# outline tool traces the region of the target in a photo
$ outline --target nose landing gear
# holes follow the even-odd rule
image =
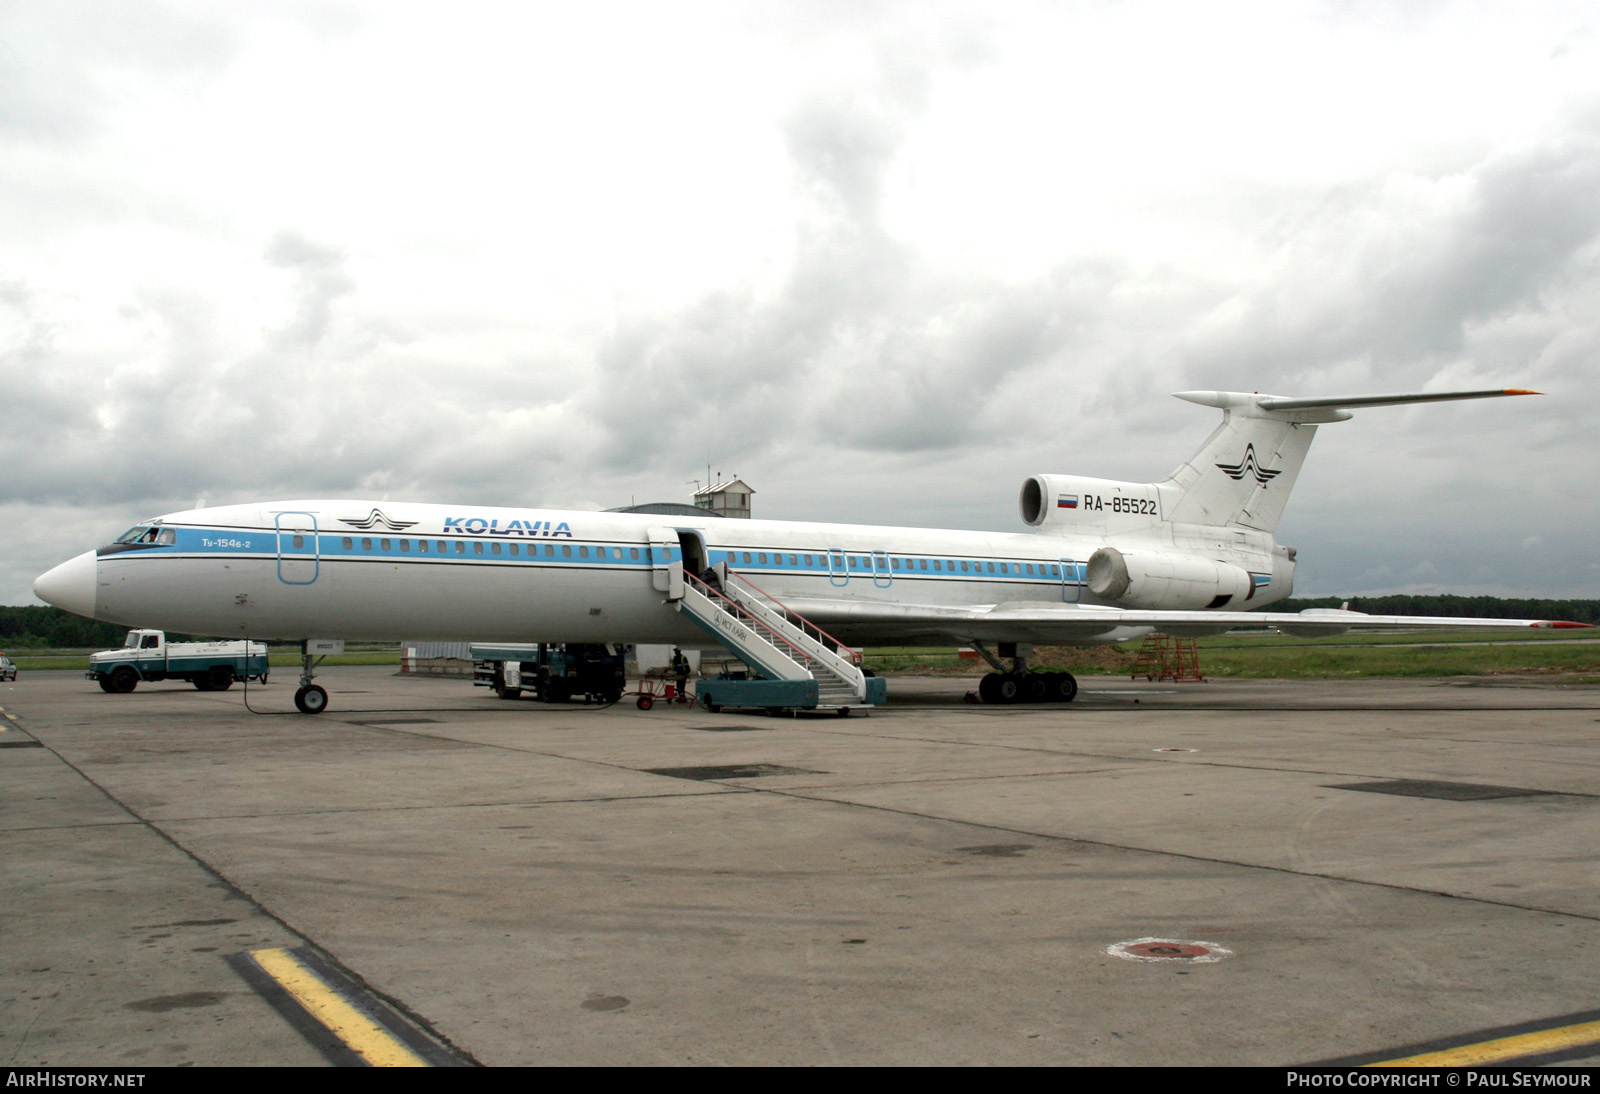
[[[302,641],[302,670],[299,680],[300,685],[294,696],[295,706],[302,712],[308,714],[320,714],[326,709],[329,701],[327,691],[320,686],[312,683],[315,665],[320,663],[323,657],[314,655],[311,651],[311,641]]]

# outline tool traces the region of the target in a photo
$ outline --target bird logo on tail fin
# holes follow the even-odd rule
[[[1242,480],[1247,474],[1253,476],[1260,485],[1265,486],[1281,473],[1281,469],[1268,469],[1262,466],[1257,459],[1252,444],[1247,444],[1244,457],[1238,464],[1232,465],[1221,463],[1215,465],[1235,480]]]

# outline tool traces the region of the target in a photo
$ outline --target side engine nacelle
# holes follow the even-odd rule
[[[1254,584],[1251,574],[1240,566],[1201,557],[1153,551],[1126,551],[1104,546],[1093,553],[1088,560],[1085,573],[1087,588],[1099,599],[1122,607],[1158,610],[1198,610],[1240,605],[1251,593]]]

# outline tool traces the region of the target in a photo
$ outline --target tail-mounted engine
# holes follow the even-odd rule
[[[1143,484],[1067,475],[1035,475],[1024,482],[1019,498],[1022,519],[1032,527],[1053,532],[1120,532],[1146,529],[1161,523],[1163,512],[1163,494],[1157,484]]]

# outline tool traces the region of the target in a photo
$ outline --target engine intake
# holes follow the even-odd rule
[[[1149,551],[1124,551],[1105,546],[1091,554],[1086,567],[1086,585],[1097,598],[1124,607],[1158,610],[1197,610],[1219,608],[1249,598],[1254,585],[1250,573],[1239,566],[1200,557]]]
[[[1067,475],[1035,475],[1023,483],[1019,499],[1021,517],[1031,527],[1052,531],[1077,531],[1092,534],[1137,530],[1160,524],[1163,504],[1160,486]]]

